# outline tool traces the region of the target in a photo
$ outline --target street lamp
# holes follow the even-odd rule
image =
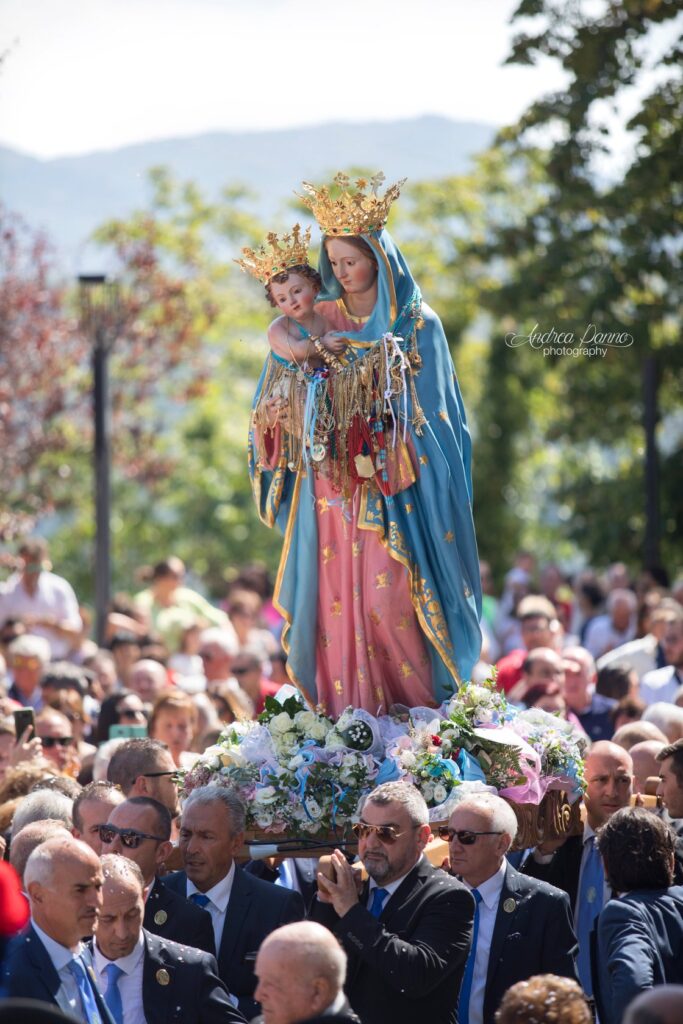
[[[109,357],[120,327],[120,300],[118,283],[101,275],[78,275],[81,328],[91,347],[93,376],[94,447],[93,454],[96,535],[95,544],[95,583],[96,639],[99,647],[104,644],[111,586],[110,525],[111,407],[109,389]]]

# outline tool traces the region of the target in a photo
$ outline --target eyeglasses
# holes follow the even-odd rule
[[[145,717],[142,709],[137,709],[125,708],[118,711],[118,717],[121,719],[135,719],[139,715]]]
[[[374,825],[364,822],[353,823],[352,830],[359,839],[366,839],[370,834],[374,834],[379,841],[385,845],[393,845],[405,832],[398,832],[395,826],[391,825]],[[420,827],[420,825],[413,825],[408,831],[414,830]]]
[[[111,844],[114,840],[115,836],[119,834],[123,846],[130,849],[137,849],[142,841],[148,839],[160,842],[166,841],[163,837],[147,834],[131,828],[123,829],[107,824],[99,825],[99,837],[101,842],[107,845]]]
[[[468,846],[473,845],[476,841],[478,836],[487,835],[500,835],[504,833],[497,831],[486,831],[456,830],[452,829],[447,826],[439,826],[438,831],[439,837],[450,842],[456,837],[461,845]]]
[[[38,669],[42,667],[42,663],[40,657],[35,656],[15,654],[10,659],[12,668],[17,668]]]
[[[66,737],[42,737],[41,741],[44,748],[50,749],[58,745],[65,748],[73,743],[73,737],[68,736]]]
[[[168,776],[172,778],[175,781],[181,778],[183,774],[176,770],[170,771],[163,771],[147,773],[141,773],[142,777],[149,778],[156,778]]]

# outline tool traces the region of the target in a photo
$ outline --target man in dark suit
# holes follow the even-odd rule
[[[343,991],[347,962],[345,953],[329,930],[311,920],[282,926],[266,938],[259,951],[255,968],[258,981],[256,996],[262,1006],[262,1015],[252,1024],[298,1024],[315,1020],[340,1024],[359,1024],[359,1018],[353,1013]]]
[[[166,806],[149,797],[134,797],[128,799],[113,809],[107,822],[100,830],[103,852],[120,854],[135,862],[141,870],[147,890],[143,925],[146,930],[175,942],[180,942],[215,955],[213,925],[208,912],[165,886],[156,875],[173,848],[170,840],[172,825],[171,814]]]
[[[101,889],[103,878],[99,858],[88,846],[68,835],[48,839],[34,850],[26,865],[24,880],[31,907],[31,924],[28,930],[15,939],[9,949],[3,968],[4,993],[9,997],[27,997],[54,1004],[66,1013],[87,1024],[115,1024],[97,987],[90,952],[80,940],[94,932],[102,902]]]
[[[650,811],[639,808],[628,808],[616,812],[600,832],[598,843],[610,888],[620,896],[609,900],[598,918],[597,939],[592,951],[593,982],[599,1018],[602,1024],[621,1024],[629,1004],[639,994],[655,986],[666,984],[683,984],[683,886],[673,886],[675,835],[668,824]]]
[[[574,912],[575,929],[579,947],[577,966],[580,980],[585,993],[592,996],[592,982],[590,966],[590,936],[597,917],[610,895],[597,847],[596,833],[617,810],[629,805],[632,792],[633,768],[630,756],[623,748],[609,741],[601,741],[593,744],[585,762],[586,790],[584,794],[586,813],[583,835],[543,845],[532,852],[523,865],[523,873],[545,881],[568,893]]]
[[[183,805],[179,843],[185,869],[164,879],[164,884],[177,893],[206,908],[212,918],[220,977],[239,1001],[239,1008],[249,1020],[257,1014],[258,1008],[253,996],[256,985],[254,967],[257,951],[267,935],[281,925],[304,918],[304,905],[299,893],[264,882],[248,874],[236,865],[234,857],[243,844],[245,821],[245,808],[233,791],[219,785],[208,785],[194,790]]]
[[[232,1004],[229,993],[217,975],[216,959],[209,954],[152,935],[142,929],[144,882],[139,868],[131,861],[116,855],[106,855],[101,859],[104,876],[102,907],[93,952],[94,969],[108,1008],[117,1024],[135,1024],[144,1020],[148,1024],[243,1024],[244,1019]]]
[[[379,786],[367,796],[356,831],[359,837],[359,855],[371,879],[359,894],[355,873],[342,853],[336,850],[331,859],[335,879],[319,874],[320,895],[311,915],[334,932],[348,955],[347,994],[352,1007],[365,1024],[415,1024],[416,1019],[436,1024],[455,1024],[458,995],[471,940],[474,900],[463,884],[431,866],[422,853],[431,835],[426,804],[414,786],[396,781]]]
[[[471,890],[476,902],[473,946],[466,968],[459,1008],[459,1024],[492,1024],[503,996],[510,986],[535,975],[548,973],[576,979],[576,942],[572,926],[569,899],[566,893],[545,883],[524,876],[507,863],[505,856],[517,832],[516,814],[505,800],[490,794],[473,794],[462,799],[452,813],[448,828],[450,868]]]
[[[280,886],[291,889],[301,893],[307,914],[317,893],[317,875],[319,858],[315,857],[308,858],[304,857],[296,858],[277,857],[258,860],[251,860],[244,865],[244,870],[256,877]]]

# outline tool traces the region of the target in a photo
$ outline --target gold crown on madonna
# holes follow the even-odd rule
[[[291,232],[279,238],[274,232],[269,233],[265,243],[257,249],[242,248],[243,258],[235,261],[243,270],[256,278],[264,284],[268,284],[272,278],[295,266],[308,265],[308,248],[312,231],[308,228],[302,233],[300,225],[296,223]]]
[[[352,191],[349,176],[339,172],[332,181],[342,190],[337,198],[331,198],[328,187],[317,188],[309,182],[301,183],[305,194],[298,196],[312,212],[324,233],[329,236],[359,235],[381,230],[386,223],[391,206],[400,194],[401,189],[407,179],[402,179],[387,189],[382,197],[377,193],[386,177],[380,172],[368,180],[360,178],[353,183],[356,188]]]

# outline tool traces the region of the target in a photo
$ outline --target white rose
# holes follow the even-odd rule
[[[286,733],[292,730],[294,722],[286,712],[282,712],[271,719],[269,723],[269,728],[271,733],[280,734]]]
[[[277,799],[277,792],[274,786],[266,786],[256,791],[253,798],[255,803],[263,805],[273,804]]]
[[[339,749],[345,747],[345,745],[341,737],[334,731],[330,731],[326,738],[325,745],[326,749]]]
[[[400,762],[402,767],[409,770],[413,768],[417,763],[417,758],[414,752],[406,750],[400,754]]]
[[[329,732],[331,727],[328,723],[321,719],[318,719],[313,723],[308,731],[308,736],[315,741],[319,741],[325,739]]]
[[[475,721],[476,725],[481,725],[492,724],[494,721],[494,710],[489,708],[479,708],[475,714]]]
[[[274,818],[273,813],[260,808],[254,816],[254,819],[258,827],[263,828],[267,828],[271,826]]]
[[[300,753],[292,758],[287,765],[288,770],[294,772],[306,762],[304,758]]]
[[[475,685],[468,688],[468,695],[471,700],[476,703],[484,703],[490,699],[490,693],[488,689],[481,686]]]
[[[437,805],[443,803],[446,799],[448,794],[446,788],[441,784],[435,784],[433,792],[433,798]]]
[[[297,713],[294,718],[294,722],[297,728],[307,733],[309,732],[316,720],[317,716],[311,710],[305,710]]]
[[[422,794],[425,800],[428,801],[432,800],[434,796],[434,787],[432,783],[428,783],[422,786]]]

